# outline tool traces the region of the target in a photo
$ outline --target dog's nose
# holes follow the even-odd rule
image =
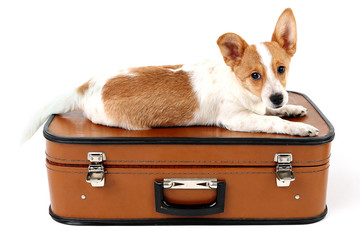
[[[274,93],[276,94],[272,94],[270,97],[270,99],[273,104],[278,106],[279,105],[282,103],[284,98],[282,94],[280,93]]]

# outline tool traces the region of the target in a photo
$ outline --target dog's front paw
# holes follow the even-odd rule
[[[279,115],[277,116],[284,117],[301,117],[306,115],[308,111],[305,107],[298,105],[286,105],[280,109],[279,110]]]
[[[319,130],[316,128],[310,125],[302,123],[294,123],[294,125],[290,131],[292,135],[295,135],[309,137],[316,136],[319,134]]]

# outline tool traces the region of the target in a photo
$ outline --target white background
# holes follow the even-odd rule
[[[360,224],[359,123],[359,65],[360,43],[359,26],[360,20],[358,1],[249,1],[209,1],[94,1],[0,1],[0,128],[1,185],[0,196],[0,233],[8,239],[33,239],[37,237],[50,237],[54,239],[117,239],[122,238],[141,239],[277,239],[281,238],[300,239],[310,239],[330,237],[358,237]],[[28,116],[50,99],[64,90],[81,84],[94,74],[120,67],[185,63],[192,62],[206,58],[221,58],[216,43],[217,37],[226,32],[236,32],[249,43],[253,43],[270,40],[277,19],[286,7],[291,7],[295,14],[298,26],[298,50],[293,59],[289,78],[288,89],[305,93],[312,99],[335,126],[336,137],[333,143],[327,200],[329,213],[323,221],[310,225],[288,226],[212,226],[78,227],[63,225],[52,220],[48,214],[49,200],[44,152],[45,146],[41,131],[22,147],[17,147],[17,137]]]

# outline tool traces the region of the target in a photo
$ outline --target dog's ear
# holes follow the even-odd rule
[[[278,43],[290,56],[294,55],[296,51],[297,35],[297,30],[295,17],[291,9],[287,7],[283,12],[279,18],[276,25],[274,32],[272,36],[272,41],[274,41]]]
[[[245,40],[244,41],[241,37],[234,33],[226,33],[224,34],[218,38],[217,43],[223,56],[225,62],[228,66],[232,67],[236,65],[242,59],[244,52],[244,51],[248,45]]]

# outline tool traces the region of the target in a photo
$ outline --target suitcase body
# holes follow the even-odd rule
[[[334,129],[330,123],[308,97],[298,93],[289,93],[290,103],[302,105],[308,109],[308,116],[288,119],[311,124],[320,130],[318,137],[303,137],[274,134],[233,132],[217,127],[187,127],[159,128],[142,131],[130,131],[118,128],[112,128],[93,124],[78,112],[51,116],[44,128],[44,135],[46,139],[46,163],[50,192],[50,214],[53,219],[62,223],[87,225],[136,224],[292,224],[316,222],[324,218],[327,212],[326,195],[331,143],[334,137]]]

